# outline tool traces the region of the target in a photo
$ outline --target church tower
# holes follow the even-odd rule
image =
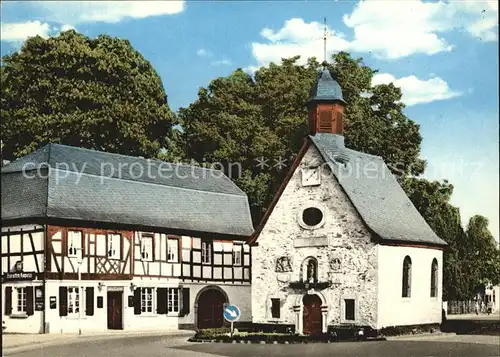
[[[342,95],[342,90],[338,82],[333,79],[327,67],[327,63],[323,62],[323,68],[319,74],[317,80],[312,89],[308,103],[308,114],[309,134],[314,135],[317,133],[329,133],[343,135],[344,108],[346,104]]]

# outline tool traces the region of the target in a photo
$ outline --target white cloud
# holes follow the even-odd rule
[[[12,43],[16,46],[20,45],[29,37],[40,36],[43,38],[47,38],[50,36],[54,36],[64,31],[75,29],[72,25],[55,26],[51,27],[48,23],[43,23],[37,20],[35,21],[29,21],[21,23],[3,23],[1,26],[1,40],[3,41]]]
[[[293,18],[286,21],[283,27],[278,32],[268,28],[264,28],[261,32],[261,36],[269,43],[262,43],[256,42],[252,43],[252,52],[259,66],[267,65],[271,62],[280,62],[282,58],[291,57],[297,55],[301,55],[301,60],[303,64],[308,58],[313,56],[317,57],[319,61],[323,61],[323,53],[324,49],[323,40],[324,25],[318,22],[305,23],[303,19],[297,18]],[[331,29],[328,29],[329,34],[327,42],[327,55],[328,57],[333,53],[347,48],[349,42],[344,39],[342,34],[338,33]],[[247,69],[249,70],[255,66],[251,66]]]
[[[196,54],[200,57],[204,57],[211,56],[212,54],[211,52],[205,49],[202,48],[198,50]]]
[[[212,61],[211,64],[213,66],[232,65],[232,61],[224,58],[225,59],[216,60]]]
[[[352,50],[362,52],[373,52],[377,57],[393,59],[403,57],[418,53],[432,55],[439,52],[450,51],[453,47],[442,37],[443,33],[459,29],[465,29],[470,35],[480,38],[484,41],[495,40],[498,26],[498,6],[496,1],[478,1],[426,2],[419,0],[407,0],[405,1],[392,1],[388,7],[386,1],[361,1],[355,7],[352,13],[343,17],[344,24],[354,30],[354,37],[349,46]]]
[[[359,1],[351,13],[343,16],[344,24],[353,30],[353,36],[349,39],[343,34],[328,27],[327,54],[328,58],[332,53],[342,50],[360,52],[370,52],[379,58],[394,59],[405,57],[416,53],[431,55],[441,52],[451,51],[454,47],[443,36],[451,31],[464,31],[473,37],[486,41],[496,40],[498,28],[498,6],[496,1],[474,1],[426,2],[419,0],[391,1],[390,5],[386,0]],[[307,58],[315,56],[320,62],[323,58],[323,37],[324,25],[318,22],[306,22],[300,18],[293,18],[286,21],[281,29],[275,30],[265,27],[260,34],[263,40],[251,43],[252,53],[256,63],[246,69],[263,66],[273,62],[280,62],[281,58],[285,58],[300,55],[303,64]]]
[[[413,75],[397,79],[392,75],[388,73],[379,73],[374,75],[372,81],[372,85],[385,84],[393,83],[396,87],[400,87],[402,92],[402,102],[408,106],[453,98],[461,95],[462,93],[451,90],[447,82],[439,77],[433,77],[427,80],[422,80]]]
[[[115,23],[127,18],[136,18],[140,19],[152,16],[166,15],[179,13],[183,11],[185,7],[185,1],[176,1],[172,0],[164,1],[144,1],[43,1],[33,4],[46,12],[46,21],[50,21],[67,24],[76,25],[81,23],[100,22]]]
[[[42,37],[47,38],[50,34],[51,30],[49,24],[41,22],[37,20],[38,21],[29,21],[21,23],[1,23],[1,40],[9,42],[20,42],[25,40],[29,37],[37,36],[38,35]]]

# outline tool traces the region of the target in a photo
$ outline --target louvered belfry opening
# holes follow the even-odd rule
[[[329,133],[343,135],[343,104],[339,103],[331,104],[315,103],[311,105],[309,112],[309,128],[310,134],[323,133]]]
[[[317,82],[313,85],[308,103],[309,117],[309,132],[312,136],[317,133],[327,133],[343,135],[343,112],[346,103],[342,95],[342,89],[335,79],[331,75],[325,64],[323,69],[318,75]]]

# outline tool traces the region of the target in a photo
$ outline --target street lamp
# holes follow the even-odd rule
[[[71,256],[75,256],[77,257],[78,275],[78,325],[79,335],[83,334],[82,333],[81,328],[81,322],[82,300],[81,296],[82,297],[81,293],[82,289],[81,284],[81,274],[82,254],[83,249],[81,248],[75,248],[72,243],[69,249],[69,255]]]

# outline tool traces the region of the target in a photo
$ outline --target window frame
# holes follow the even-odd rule
[[[307,230],[315,230],[323,227],[326,221],[326,216],[325,212],[327,212],[325,208],[319,205],[315,204],[311,205],[309,205],[301,207],[298,211],[297,214],[297,220],[300,227]],[[322,215],[322,219],[321,220],[318,224],[311,226],[304,222],[303,217],[304,212],[308,209],[312,209],[312,208],[316,209],[320,211]]]
[[[402,275],[402,287],[401,296],[406,299],[411,297],[411,292],[412,270],[412,261],[410,256],[406,255],[403,260]]]
[[[68,286],[67,289],[67,317],[71,318],[75,318],[80,316],[80,310],[82,305],[82,301],[80,301],[80,297],[82,300],[84,299],[83,294],[79,294],[80,288],[81,287],[75,286]],[[74,294],[75,297],[74,302],[72,298],[73,290],[76,290]],[[70,306],[74,310],[70,312]],[[78,308],[78,311],[76,311],[76,308]]]
[[[281,299],[277,298],[271,298],[271,318],[276,319],[280,319],[281,317]]]
[[[155,261],[154,252],[154,235],[148,234],[141,234],[140,245],[140,260],[146,262],[153,262]],[[150,241],[151,242],[150,247],[150,257],[146,258],[143,257],[143,252],[145,247],[145,243],[146,241]]]
[[[232,262],[234,266],[242,266],[243,264],[243,245],[241,244],[234,244],[233,242],[232,258]],[[239,262],[237,261],[236,257],[239,257]]]
[[[105,251],[107,259],[112,260],[122,260],[123,238],[122,234],[114,232],[114,233],[109,232],[107,233],[106,234],[106,251]],[[111,248],[110,244],[114,242],[113,241],[115,236],[118,236],[119,248],[118,246],[117,253],[113,256],[109,256],[109,251]]]
[[[180,239],[177,237],[175,237],[167,236],[167,262],[170,263],[179,263],[180,261]],[[172,241],[176,241],[177,247],[176,245],[175,254],[175,259],[170,259],[170,242]]]
[[[66,256],[69,258],[77,258],[83,259],[84,251],[84,234],[82,230],[67,230],[66,245]],[[76,251],[76,254],[71,254],[70,255],[69,250],[71,243],[75,241],[72,238],[70,241],[70,235],[73,233],[79,233],[80,237],[80,243],[78,247],[75,247]],[[75,240],[78,241],[78,239]]]
[[[213,246],[212,242],[206,241],[202,241],[201,244],[201,263],[204,265],[208,265],[212,264],[213,259],[212,258],[213,250]],[[207,250],[209,254],[207,256]]]
[[[25,286],[18,286],[20,287],[15,287],[16,291],[16,303],[15,312],[12,314],[17,314],[21,315],[23,314],[27,314],[27,287]],[[21,304],[19,303],[20,301],[21,299]]]
[[[439,280],[439,266],[438,262],[436,258],[435,257],[432,261],[431,266],[431,279],[430,284],[431,282],[430,297],[433,298],[437,298],[439,294],[438,292]]]
[[[156,309],[155,311],[156,306],[155,295],[156,289],[153,287],[142,287],[140,288],[141,296],[141,315],[152,316],[156,314]],[[148,309],[147,303],[148,301],[147,296],[151,294],[151,311],[147,311]],[[144,300],[144,305],[143,303]]]
[[[348,324],[357,323],[358,321],[358,309],[359,309],[357,296],[353,295],[343,295],[340,302],[341,306],[341,324]],[[353,320],[347,319],[346,318],[347,309],[346,300],[353,300],[354,318]]]
[[[180,314],[181,310],[181,288],[168,288],[167,291],[167,314],[173,315],[177,315]],[[177,299],[177,310],[174,309],[175,305],[175,299]]]

